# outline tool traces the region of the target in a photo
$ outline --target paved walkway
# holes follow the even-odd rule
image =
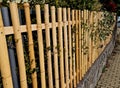
[[[103,68],[103,73],[99,81],[98,82],[97,86],[95,87],[98,88],[120,88],[120,43],[116,43],[118,44],[116,45],[114,50],[113,51],[113,52],[109,58],[108,56],[108,60],[106,65],[104,69]]]

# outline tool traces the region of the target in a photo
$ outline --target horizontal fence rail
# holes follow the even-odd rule
[[[34,9],[35,11],[35,17],[34,15],[35,24],[32,24],[32,19],[30,11],[30,7],[29,3],[23,3],[24,13],[21,15],[25,18],[20,18],[20,14],[18,8],[17,3],[13,2],[10,2],[9,4],[12,26],[4,26],[4,21],[3,23],[1,11],[0,9],[0,70],[2,79],[2,83],[4,88],[13,88],[14,86],[14,81],[12,81],[12,77],[10,64],[9,59],[13,58],[9,58],[8,51],[6,40],[9,41],[14,41],[13,47],[14,47],[15,56],[15,60],[17,65],[16,72],[18,78],[19,88],[70,88],[77,87],[77,84],[82,80],[89,69],[96,60],[100,54],[101,54],[105,47],[110,41],[112,34],[108,35],[106,40],[100,40],[99,38],[99,34],[95,31],[99,29],[101,30],[105,26],[101,26],[99,22],[103,19],[104,19],[104,12],[100,12],[84,10],[72,10],[69,8],[60,8],[62,7],[56,8],[53,6],[49,7],[47,3],[44,6],[44,11],[41,10],[40,5],[36,5]],[[25,25],[21,25],[20,20],[24,20],[25,21]],[[115,25],[114,23],[114,25],[110,27],[111,31],[112,31]],[[113,12],[114,19],[115,21],[115,15]]]

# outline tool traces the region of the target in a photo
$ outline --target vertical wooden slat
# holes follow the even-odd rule
[[[41,88],[46,88],[46,84],[45,75],[45,67],[44,64],[45,66],[44,61],[44,53],[43,46],[44,48],[43,43],[43,39],[42,32],[41,19],[41,11],[40,13],[41,9],[40,11],[40,5],[36,5],[35,7],[36,9],[36,13],[37,23],[37,27],[38,41],[39,55],[40,69],[41,83],[42,87],[41,85]]]
[[[84,44],[83,45],[84,37],[84,31],[83,27],[84,21],[84,11],[82,11],[82,35],[81,33],[82,39],[82,70],[83,74],[82,72],[83,75],[82,75],[84,78],[85,70],[85,65],[84,52],[84,46],[83,48]]]
[[[91,36],[89,38],[89,66],[93,65],[92,64],[92,43]],[[92,28],[93,23],[92,16],[93,18],[93,13],[91,12],[89,12],[89,25],[90,27],[89,31],[89,35],[91,35]]]
[[[82,44],[83,52],[83,61],[84,65],[83,63],[84,69],[84,73],[85,75],[86,68],[86,64],[85,61],[86,63],[85,59],[86,60],[84,52],[86,51],[84,50],[85,42],[84,44],[85,38],[85,31],[84,27],[85,21],[85,10],[83,10],[83,46]]]
[[[51,13],[52,19],[51,17],[52,21],[52,30],[53,44],[53,49],[54,57],[54,61],[55,75],[55,87],[58,88],[59,88],[59,77],[58,64],[58,52],[56,48],[57,47],[57,43],[56,30],[56,19],[55,12],[55,8],[53,5],[51,8]]]
[[[87,15],[88,17],[87,13],[87,9],[86,12],[86,26],[85,31],[86,29],[86,36],[85,34],[86,38],[86,73],[88,69],[88,31],[87,26],[88,28],[88,21],[87,23],[88,18]]]
[[[2,78],[3,83],[3,87],[6,88],[13,88],[12,77],[11,78],[10,64],[8,54],[7,45],[4,31],[2,18],[1,11],[0,9],[0,70]]]
[[[101,42],[103,46],[101,50],[101,53],[103,51],[105,47],[104,44],[104,40],[102,41]],[[103,12],[101,12],[101,20],[102,20],[104,16],[103,17]],[[103,27],[101,24],[100,28],[102,29]]]
[[[76,34],[75,42],[76,40],[76,46],[75,44],[76,48],[76,73],[77,77],[76,75],[77,79],[77,83],[79,83],[79,69],[78,64],[79,66],[78,55],[79,57],[78,50],[78,10],[76,10],[75,13],[76,15],[75,16],[76,20],[75,18],[76,23],[75,21],[76,25],[75,23],[76,28],[76,32],[75,36]]]
[[[90,34],[89,43],[90,41],[89,46],[89,54],[90,64],[90,68],[92,65],[92,37],[91,36],[92,30],[93,26],[92,28],[93,24],[93,19],[92,21],[93,17],[93,14],[91,10],[89,13],[89,24],[90,22],[89,26],[90,24],[89,36]]]
[[[82,49],[86,49],[87,42],[86,39],[87,39],[86,36],[86,28],[85,30],[86,22],[86,10],[84,10],[84,21],[83,19],[84,25],[84,30],[83,28],[84,36],[84,41],[83,39],[84,45],[83,43],[84,48]],[[86,50],[83,50],[84,54],[84,60],[85,66],[84,64],[85,68],[85,74],[87,70],[87,55]]]
[[[99,21],[101,21],[102,17],[102,12],[99,12],[99,17],[100,15]],[[104,45],[103,44],[103,41],[100,41],[100,46]],[[100,51],[100,55],[102,52],[103,46],[102,48],[101,46]],[[100,30],[102,27],[100,24],[99,26]]]
[[[94,41],[94,36],[93,34],[92,46],[92,63],[94,63],[95,54],[94,56],[95,53],[94,50],[95,47],[94,46],[95,39]],[[93,22],[93,32],[95,30],[94,25],[95,25],[94,22],[94,18],[95,14],[93,10],[93,20],[92,18]]]
[[[98,12],[98,28],[100,29],[101,28],[100,25],[101,16],[101,12]],[[101,47],[102,43],[99,37],[99,47],[98,45],[99,49],[99,56],[101,53]]]
[[[95,37],[94,35],[93,42],[93,55],[92,59],[93,57],[93,62],[94,62],[96,58],[96,53],[97,55],[96,50],[96,42]],[[96,28],[96,26],[95,28],[96,24],[96,12],[94,10],[93,15],[93,19],[94,27],[93,28],[95,32]],[[96,33],[96,35],[97,35],[97,34]]]
[[[50,36],[49,23],[49,11],[48,4],[46,4],[44,5],[45,17],[45,28],[46,42],[47,55],[48,69],[48,74],[49,84],[49,88],[53,88],[53,83],[52,72],[52,68],[51,55],[51,50],[48,49],[51,47],[50,42]]]
[[[99,38],[99,34],[98,36],[98,56],[100,55],[101,47],[100,49],[101,42]],[[98,28],[100,31],[100,23],[99,25],[100,17],[100,12],[97,12],[98,16],[98,22],[97,26],[98,24]]]
[[[13,83],[14,88],[18,88],[19,84],[18,86],[18,79],[16,71],[17,65],[16,67],[16,63],[15,59],[16,61],[15,55],[15,51],[13,45],[14,47],[13,41],[15,40],[11,39],[10,40],[8,39],[7,43],[8,47],[9,58],[10,64],[11,72]],[[6,26],[10,26],[11,21],[10,23],[10,16],[9,18],[10,15],[8,9],[8,7],[6,7],[2,6],[1,9],[2,16],[4,25],[6,28]],[[9,37],[9,35],[8,38],[11,38]],[[12,37],[14,36],[10,36]],[[5,29],[4,28],[4,30],[5,30]],[[8,30],[9,30],[9,29],[8,28]]]
[[[78,28],[79,34],[78,35],[79,39],[79,43],[78,41],[79,45],[79,80],[83,79],[82,78],[82,65],[81,52],[81,12],[80,9],[78,13],[79,15],[79,19],[78,17],[79,21],[79,25],[78,23],[79,27],[79,30]]]
[[[82,24],[81,35],[81,50],[82,62],[82,78],[84,76],[85,70],[84,55],[83,44],[84,37],[83,26]],[[81,14],[82,12],[81,21],[83,25],[84,22],[84,12],[82,10]]]
[[[88,29],[89,31],[88,26],[88,10],[86,10],[86,45],[87,51],[86,55],[87,67],[87,72],[89,68],[89,48],[87,47],[89,47],[88,43],[89,45],[89,36]]]
[[[75,15],[75,10],[72,10],[72,32],[73,30],[72,36],[72,40],[73,38],[72,43],[73,55],[73,75],[74,83],[74,87],[76,87],[76,75],[75,62],[75,20],[74,15],[75,17],[74,13]]]
[[[96,46],[96,54],[97,52],[95,60],[97,59],[99,54],[98,53],[99,47],[98,49],[99,43],[99,36],[97,32],[97,39],[96,43],[97,41]],[[98,16],[99,18],[98,12],[96,12],[96,30],[98,30]]]
[[[91,43],[91,47],[92,49],[91,48],[92,54],[92,63],[94,63],[94,36]],[[92,19],[91,17],[92,21],[91,19],[92,27],[92,31],[94,31],[94,11],[90,12],[92,13]]]
[[[29,56],[31,64],[31,70],[35,69],[36,67],[35,59],[34,50],[33,38],[32,33],[31,24],[30,11],[29,7],[30,7],[28,3],[24,3],[25,14],[26,22],[26,27],[28,35],[28,42]],[[37,74],[35,70],[34,74],[33,72],[31,76],[32,78],[32,84],[33,88],[37,88]]]
[[[86,75],[87,67],[87,53],[86,52],[87,42],[86,38],[87,40],[87,36],[85,35],[87,35],[86,26],[87,25],[86,18],[87,20],[86,14],[87,16],[86,10],[84,10],[84,30],[83,28],[84,32],[84,46],[85,44],[84,49],[84,53],[85,65],[85,73]]]
[[[68,8],[68,30],[69,42],[69,53],[70,65],[70,88],[73,88],[72,75],[72,69],[73,71],[72,66],[72,46],[71,37],[72,39],[71,32],[71,24],[70,23],[71,19],[70,12],[70,8]]]
[[[81,20],[81,40],[80,38],[81,42],[81,75],[83,78],[83,51],[82,53],[83,49],[82,47],[83,43],[83,37],[82,33],[83,29],[82,27],[83,17],[83,11],[81,11],[81,18],[80,16]]]
[[[98,49],[99,45],[99,36],[97,31],[97,35],[96,38],[97,36],[96,47],[96,56],[95,61],[98,57],[99,53],[99,47]],[[96,24],[96,29],[94,30],[98,30],[98,21],[99,15],[97,11],[96,13],[96,20],[95,18]]]
[[[88,32],[88,10],[86,10],[86,24],[85,31],[86,29],[85,33],[86,31],[85,37],[86,35],[86,49],[87,47],[86,52],[86,69],[87,67],[86,71],[87,73],[88,67],[88,60],[89,62],[88,57],[88,53],[89,55],[88,50],[88,35],[89,37]]]
[[[63,18],[64,32],[64,43],[65,51],[64,49],[65,53],[65,68],[66,72],[65,70],[66,74],[66,88],[69,88],[69,75],[68,62],[68,43],[67,34],[68,36],[67,31],[67,26],[66,22],[67,24],[66,18],[67,20],[66,13],[66,8],[63,8]]]
[[[98,54],[97,50],[97,46],[98,40],[96,40],[96,43],[94,43],[94,51],[95,49],[94,54],[95,52],[94,56],[95,54],[94,61],[97,59]],[[94,18],[95,28],[95,32],[97,29],[97,12],[95,10],[95,12],[94,16],[95,14]],[[97,37],[96,35],[97,38],[96,39],[98,39],[98,33],[96,33]]]
[[[13,26],[14,34],[15,41],[17,54],[19,67],[20,77],[20,82],[21,88],[27,88],[27,83],[26,74],[24,57],[23,48],[21,35],[20,28],[20,23],[18,13],[17,4],[15,2],[11,2],[10,5],[10,9],[12,21]]]
[[[62,28],[62,9],[60,8],[58,8],[58,13],[57,11],[58,15],[58,31],[59,45],[59,50],[60,64],[60,78],[61,88],[65,88],[65,86],[64,82],[65,84],[64,79],[64,67],[63,54],[63,41]]]

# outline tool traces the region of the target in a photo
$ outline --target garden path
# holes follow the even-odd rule
[[[117,37],[116,44],[114,49],[111,55],[110,56],[109,58],[108,56],[108,60],[105,67],[104,66],[103,72],[97,84],[96,88],[120,88],[120,33]]]

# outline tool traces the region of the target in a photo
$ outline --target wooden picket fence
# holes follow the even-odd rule
[[[80,11],[82,10],[72,10],[69,8],[62,8],[60,7],[56,9],[53,5],[49,8],[48,4],[44,4],[44,23],[41,22],[41,14],[40,5],[36,5],[35,7],[36,13],[36,20],[37,24],[31,24],[30,11],[30,7],[28,3],[24,3],[25,17],[26,21],[26,25],[20,25],[17,3],[11,2],[9,3],[12,22],[12,26],[6,27],[3,26],[3,22],[1,12],[0,10],[0,70],[2,78],[4,88],[13,88],[13,84],[11,74],[10,65],[6,40],[6,36],[13,35],[14,35],[14,39],[16,48],[17,57],[19,72],[19,77],[20,87],[23,88],[28,88],[27,79],[26,69],[25,64],[24,52],[22,38],[22,33],[27,33],[28,39],[29,58],[32,63],[31,64],[31,69],[32,69],[36,68],[36,64],[35,55],[36,52],[39,52],[40,77],[41,83],[38,83],[38,79],[37,75],[38,75],[36,71],[31,75],[32,83],[32,88],[38,88],[38,84],[41,84],[39,88],[71,88],[76,87],[79,82],[84,78],[84,76],[100,54],[101,54],[105,47],[109,42],[111,38],[111,34],[107,39],[107,40],[102,42],[98,41],[97,42],[96,44],[92,41],[90,36],[89,35],[90,31],[88,31],[84,32],[83,22],[90,26],[91,24],[95,23],[96,26],[99,26],[98,22],[101,18],[102,12],[90,11],[86,10]],[[37,31],[38,51],[35,51],[34,48],[33,35],[34,31]],[[104,46],[100,48],[99,49],[94,46],[99,45],[101,44]],[[46,52],[47,58],[47,63],[46,65],[45,58],[45,54]],[[83,47],[82,49],[83,45],[87,46],[87,51]],[[43,31],[45,31],[45,35],[43,35]],[[45,52],[45,48],[49,49]],[[86,43],[83,43],[85,39]],[[48,75],[47,77],[46,75],[46,71]],[[48,48],[50,48],[51,46],[52,50]],[[43,41],[45,41],[45,45],[44,43]],[[47,70],[45,69],[47,66]],[[55,47],[60,46],[57,48]],[[84,37],[84,39],[81,38]],[[87,52],[87,54],[84,53]],[[96,36],[97,38],[97,33]],[[47,79],[48,76],[48,81]]]

